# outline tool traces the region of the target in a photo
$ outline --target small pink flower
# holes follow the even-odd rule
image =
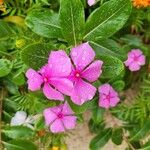
[[[70,76],[69,77],[74,84],[74,89],[71,96],[72,101],[76,104],[81,105],[85,102],[92,99],[94,96],[96,92],[96,88],[92,85],[84,81],[85,80],[91,82],[93,82],[97,80],[100,76],[102,72],[101,68],[103,63],[102,61],[98,60],[94,61],[95,53],[92,48],[88,43],[84,43],[76,47],[72,48],[71,53],[71,57],[74,64],[74,66],[72,66],[72,71]]]
[[[26,76],[28,79],[28,88],[32,91],[38,90],[42,87],[41,86],[43,87],[43,92],[46,97],[50,99],[61,100],[63,101],[64,99],[63,94],[70,95],[71,95],[73,87],[73,85],[71,81],[65,77],[69,75],[71,71],[71,64],[70,59],[64,51],[60,50],[58,51],[52,51],[49,57],[48,63],[37,72],[35,70],[31,69],[30,69],[26,72]]]
[[[96,2],[96,0],[88,0],[88,5],[91,6],[95,4]]]
[[[117,92],[108,84],[104,84],[100,86],[98,90],[99,90],[99,95],[100,93],[99,100],[99,106],[104,108],[108,108],[116,106],[117,104],[120,100]]]
[[[44,112],[44,114],[46,125],[50,127],[51,132],[56,133],[60,132],[64,132],[67,129],[73,129],[75,126],[77,117],[75,116],[74,115],[74,114],[70,107],[67,103],[66,101],[64,104],[54,107],[45,109]]]
[[[124,65],[130,68],[128,69],[132,71],[136,71],[140,70],[141,66],[145,65],[145,56],[144,56],[142,51],[138,49],[135,49],[131,50],[128,54],[128,58],[124,63],[126,64]]]

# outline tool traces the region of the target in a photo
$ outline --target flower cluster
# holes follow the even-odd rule
[[[64,95],[70,96],[72,102],[78,105],[81,105],[87,101],[92,100],[96,93],[97,89],[91,84],[99,78],[102,72],[102,68],[103,62],[100,60],[94,60],[95,56],[95,53],[91,46],[90,46],[88,42],[79,45],[75,47],[71,50],[70,56],[67,55],[65,51],[61,50],[55,51],[51,51],[48,59],[48,63],[42,67],[38,72],[30,68],[26,73],[26,77],[28,78],[28,88],[32,91],[42,89],[44,94],[48,99],[55,100],[64,101]],[[50,108],[44,109],[44,115],[46,124],[50,129],[53,133],[63,132],[67,129],[73,129],[75,126],[77,117],[74,114],[67,102],[63,104]],[[106,83],[100,86],[98,90],[99,92],[99,106],[108,109],[108,108],[116,106],[120,100],[118,94],[110,85]],[[140,65],[143,65],[145,61],[142,54],[139,50],[132,50],[128,55],[128,59],[124,64],[130,67],[128,68],[133,71],[140,69]]]
[[[150,0],[132,0],[134,6],[138,8],[142,7],[146,7],[150,6]]]

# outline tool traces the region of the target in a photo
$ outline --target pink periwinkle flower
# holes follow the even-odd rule
[[[91,6],[95,4],[96,2],[96,0],[89,0],[87,1],[89,6]]]
[[[99,90],[99,106],[107,109],[111,107],[115,107],[118,103],[120,100],[118,94],[110,85],[106,83],[106,84],[101,85],[98,90]]]
[[[71,97],[71,99],[74,103],[78,105],[82,105],[85,102],[91,100],[94,96],[96,92],[96,88],[92,85],[85,81],[93,82],[97,80],[100,76],[102,72],[102,70],[101,70],[103,62],[99,60],[94,61],[95,53],[91,46],[90,47],[89,43],[84,43],[76,47],[72,48],[71,53],[71,57],[74,64],[74,66],[72,66],[72,71],[70,76],[69,77],[72,82],[73,80],[74,88]]]
[[[64,98],[63,94],[70,95],[71,95],[73,87],[73,86],[72,82],[68,79],[65,77],[68,76],[70,74],[71,70],[71,64],[70,59],[65,52],[66,51],[60,50],[58,51],[53,51],[51,52],[48,60],[48,64],[47,64],[41,68],[38,72],[32,69],[30,69],[26,72],[26,76],[28,79],[28,88],[32,91],[39,90],[41,87],[42,85],[44,95],[49,99],[59,100],[63,101],[64,99]]]
[[[66,101],[64,104],[50,108],[48,108],[44,110],[44,114],[46,125],[50,127],[51,132],[56,133],[60,132],[64,132],[67,129],[72,129],[74,128],[76,124],[76,120],[77,118],[74,114],[70,107],[67,103]]]
[[[131,50],[128,54],[128,58],[124,63],[126,64],[124,65],[130,68],[128,69],[132,71],[136,71],[140,70],[141,66],[145,65],[145,56],[144,56],[142,51],[138,49],[135,49]]]

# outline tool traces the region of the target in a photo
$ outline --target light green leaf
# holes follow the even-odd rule
[[[129,17],[129,16],[131,12],[131,0],[111,0],[107,2],[99,8],[94,11],[89,17],[87,20],[86,24],[85,33],[84,39],[88,41],[94,41],[98,39],[107,38],[111,36],[120,29],[121,29]]]
[[[37,150],[37,147],[31,142],[27,140],[21,140],[17,139],[19,140],[14,140],[6,142],[3,142],[4,146],[7,150]]]
[[[34,9],[36,10],[32,10],[27,16],[26,19],[26,23],[29,28],[34,32],[44,37],[51,38],[62,38],[61,30],[59,22],[59,18],[58,14],[51,11],[49,10],[51,9]]]
[[[13,63],[6,59],[0,59],[0,77],[3,77],[9,74],[10,73],[12,69]]]
[[[117,80],[119,81],[115,81],[112,85],[113,86],[115,90],[119,91],[119,92],[123,90],[125,86],[125,82],[121,80]]]
[[[100,148],[101,148],[107,143],[110,138],[112,133],[111,129],[104,129],[103,131],[99,133],[96,137],[93,138],[90,144],[90,150],[100,150]]]
[[[2,131],[2,133],[3,133],[8,137],[13,139],[20,138],[31,138],[34,134],[33,130],[30,129],[30,128],[23,126],[7,126],[9,127],[5,127]]]
[[[34,69],[38,69],[42,67],[43,65],[47,63],[49,54],[50,54],[50,50],[54,49],[55,48],[51,45],[45,44],[35,43],[37,44],[33,44],[29,45],[23,49],[21,53],[21,57],[24,63],[28,66]]]
[[[97,53],[97,55],[96,55],[98,59],[102,60],[104,62],[103,67],[102,71],[103,70],[101,78],[109,78],[113,79],[112,78],[117,76],[121,74],[121,73],[124,69],[124,67],[123,62],[118,59],[118,58],[110,56],[100,56],[99,53],[101,52]]]
[[[61,0],[60,5],[60,25],[61,23],[62,33],[63,35],[70,45],[77,45],[81,40],[82,42],[82,35],[84,28],[84,19],[85,21],[84,14],[84,8],[80,0]]]

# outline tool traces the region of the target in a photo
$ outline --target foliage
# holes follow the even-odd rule
[[[45,108],[57,105],[61,103],[57,101],[48,100],[40,91],[32,92],[27,89],[27,85],[25,73],[28,68],[32,68],[37,70],[46,63],[51,50],[64,49],[68,54],[72,48],[83,42],[88,42],[95,51],[96,55],[96,59],[100,59],[104,62],[102,75],[100,79],[93,84],[98,87],[102,84],[107,82],[111,84],[116,91],[120,92],[137,84],[139,93],[128,103],[123,99],[127,98],[122,95],[120,104],[114,108],[107,110],[98,107],[98,94],[90,101],[80,106],[76,105],[67,97],[66,98],[70,106],[77,116],[79,122],[83,121],[82,114],[88,110],[92,111],[92,116],[89,122],[89,127],[90,131],[96,134],[89,146],[91,150],[96,150],[100,149],[111,139],[114,144],[119,145],[124,141],[127,142],[130,149],[148,150],[150,147],[150,143],[144,143],[143,140],[150,132],[149,126],[150,122],[150,100],[149,102],[150,95],[149,58],[150,54],[149,50],[150,36],[150,8],[137,9],[132,7],[131,0],[103,0],[97,1],[96,6],[88,7],[85,0],[15,0],[13,1],[5,0],[3,6],[6,8],[0,12],[0,104],[3,108],[0,113],[2,117],[1,123],[2,127],[2,141],[3,147],[9,150],[21,150],[25,149],[32,150],[43,148],[48,149],[53,146],[64,147],[66,134],[54,134],[50,133],[46,126],[42,115]],[[127,53],[134,48],[138,48],[142,50],[147,59],[147,63],[139,72],[133,73],[124,68],[124,62],[127,57]],[[32,115],[37,120],[32,124],[34,129],[24,126],[10,126],[11,119],[18,110],[26,111],[28,115]],[[112,118],[119,119],[123,123],[117,124],[114,120],[115,124],[108,128],[106,118],[107,112]]]

